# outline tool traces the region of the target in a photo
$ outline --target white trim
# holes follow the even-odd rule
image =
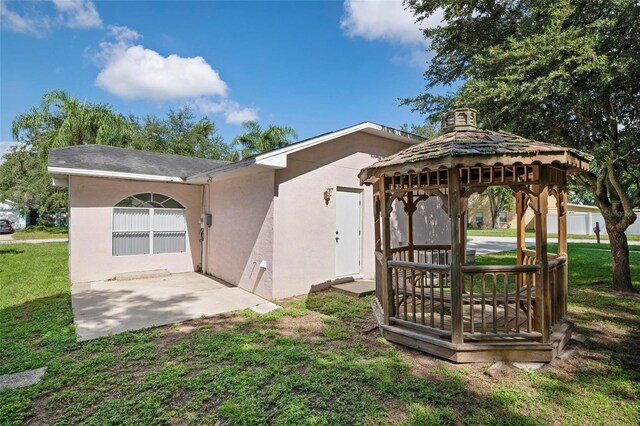
[[[47,171],[52,174],[86,176],[103,177],[125,179],[172,182],[178,182],[185,183],[184,179],[180,177],[142,174],[121,172],[106,171],[86,169],[68,168],[48,166]]]

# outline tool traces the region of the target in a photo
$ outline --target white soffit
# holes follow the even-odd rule
[[[119,172],[95,170],[57,167],[48,167],[47,169],[50,174],[57,175],[58,177],[62,176],[75,175],[80,176],[101,177],[123,179],[168,182],[176,182],[185,183],[184,179],[180,177],[164,176]]]

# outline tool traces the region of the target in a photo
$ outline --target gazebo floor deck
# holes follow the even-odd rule
[[[528,330],[527,325],[528,318],[526,312],[519,308],[516,320],[516,309],[512,306],[508,306],[506,318],[504,308],[500,306],[496,308],[496,316],[494,322],[494,317],[493,306],[485,306],[485,312],[483,316],[481,306],[476,305],[474,309],[473,326],[470,317],[470,310],[468,306],[463,312],[463,329],[465,333],[475,333],[479,335],[474,338],[482,338],[481,333],[496,333],[508,330],[511,332],[525,332]],[[397,317],[398,319],[414,323],[420,326],[422,325],[442,330],[441,335],[450,335],[452,319],[450,315],[439,312],[432,312],[426,309],[424,313],[420,312],[420,305],[414,314],[412,304],[408,304],[406,316],[402,305]]]
[[[482,333],[478,333],[482,320],[474,316],[474,332],[471,336],[471,325],[469,321],[464,322],[464,344],[455,344],[450,342],[451,319],[450,315],[444,315],[444,327],[439,336],[437,330],[440,326],[440,315],[434,314],[434,331],[421,329],[421,315],[416,313],[418,324],[414,326],[413,317],[413,312],[408,310],[406,322],[404,318],[404,310],[399,318],[390,318],[390,324],[382,324],[382,311],[378,303],[374,301],[374,309],[383,337],[392,342],[406,346],[458,363],[507,361],[505,362],[551,362],[562,350],[570,339],[574,326],[570,321],[559,322],[553,329],[549,343],[541,343],[538,338],[504,337],[492,338],[494,329],[492,324],[485,320],[486,339]],[[526,314],[520,326],[522,331],[527,331]],[[424,322],[428,327],[431,323],[431,316],[429,312]],[[504,328],[504,323],[499,319],[498,325]],[[511,329],[515,330],[515,316]]]

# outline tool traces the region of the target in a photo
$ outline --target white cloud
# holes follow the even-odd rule
[[[97,11],[94,3],[90,0],[53,0],[53,3],[56,9],[59,13],[59,17],[63,19],[64,25],[70,28],[78,28],[82,29],[93,28],[98,28],[102,26],[102,21]]]
[[[47,34],[51,29],[62,26],[77,29],[81,29],[98,28],[102,26],[102,22],[94,3],[90,0],[53,0],[53,6],[57,12],[57,16],[48,16],[43,13],[38,11],[37,5],[43,3],[30,3],[30,7],[23,7],[22,14],[10,9],[5,1],[0,2],[0,15],[2,28],[16,32],[29,34],[41,37]]]
[[[173,54],[165,57],[155,51],[132,43],[141,36],[136,32],[126,27],[110,27],[110,34],[117,41],[100,43],[101,50],[97,57],[105,63],[96,80],[96,85],[108,92],[126,99],[143,99],[157,101],[164,101],[205,96],[209,95],[226,96],[228,88],[217,72],[201,57],[183,57]]]
[[[95,56],[101,68],[95,82],[97,86],[108,92],[125,99],[149,100],[159,102],[182,100],[191,100],[203,114],[222,113],[227,123],[239,124],[245,121],[258,119],[258,110],[254,108],[242,107],[239,103],[228,98],[229,87],[216,70],[201,56],[191,57],[182,57],[175,54],[164,56],[135,42],[142,36],[128,27],[113,27],[108,28],[108,34],[114,41],[101,42],[100,50]]]
[[[351,37],[360,37],[370,40],[384,40],[403,45],[407,48],[408,52],[400,52],[391,61],[398,63],[406,63],[413,66],[422,66],[429,56],[427,52],[429,44],[424,38],[421,29],[435,27],[443,22],[443,13],[440,9],[419,24],[417,23],[412,11],[406,8],[401,0],[344,0],[344,14],[341,21],[341,26],[344,32]]]
[[[401,0],[370,0],[366,1],[346,0],[344,4],[345,13],[341,21],[341,26],[348,35],[354,37],[358,36],[369,40],[384,39],[406,43],[418,43],[422,41],[422,35],[413,15],[410,10],[406,9]]]
[[[195,100],[195,104],[199,110],[205,114],[218,113],[223,113],[225,117],[225,122],[232,124],[241,124],[247,121],[253,121],[258,119],[258,110],[255,108],[243,107],[237,102],[226,99],[223,99],[219,101],[214,101],[204,98]]]
[[[50,27],[51,25],[51,21],[49,17],[43,16],[23,16],[9,9],[6,2],[0,2],[0,23],[2,28],[15,32],[31,34],[37,36],[43,36]]]

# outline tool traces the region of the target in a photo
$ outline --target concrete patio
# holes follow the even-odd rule
[[[266,300],[239,288],[231,286],[204,275],[191,272],[160,277],[121,281],[99,281],[72,285],[72,305],[78,341],[84,341],[128,331],[169,324],[181,321],[220,314],[248,308],[267,302]]]

